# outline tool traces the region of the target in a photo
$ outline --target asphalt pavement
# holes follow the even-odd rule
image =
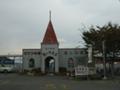
[[[68,79],[67,77],[59,76],[52,76],[48,75],[44,76],[33,76],[21,75],[9,73],[10,74],[4,74],[0,73],[0,90],[120,90],[120,80],[93,80],[95,81],[89,80],[76,80]]]

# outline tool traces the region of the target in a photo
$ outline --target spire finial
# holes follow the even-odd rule
[[[51,20],[51,10],[49,10],[49,20]]]

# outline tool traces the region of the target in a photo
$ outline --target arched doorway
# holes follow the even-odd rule
[[[49,56],[45,59],[45,72],[48,73],[54,73],[55,71],[55,59],[53,57]]]

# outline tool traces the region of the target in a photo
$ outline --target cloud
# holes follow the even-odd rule
[[[49,12],[48,12],[51,8],[52,12],[52,20],[54,27],[56,33],[59,41],[60,41],[60,47],[74,47],[78,46],[80,40],[81,42],[80,32],[77,30],[81,27],[81,23],[83,23],[86,25],[102,25],[110,21],[120,24],[120,11],[119,13],[120,7],[120,3],[116,0],[0,0],[0,50],[1,50],[0,54],[9,52],[13,52],[20,53],[21,48],[40,48],[40,44],[43,38],[45,31],[46,30],[49,18]]]

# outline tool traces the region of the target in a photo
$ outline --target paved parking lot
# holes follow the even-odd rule
[[[99,81],[79,81],[71,80],[65,77],[55,76],[30,76],[14,74],[1,74],[0,72],[0,90],[120,90],[120,81],[118,80],[110,81],[112,80],[102,81],[103,80]]]

